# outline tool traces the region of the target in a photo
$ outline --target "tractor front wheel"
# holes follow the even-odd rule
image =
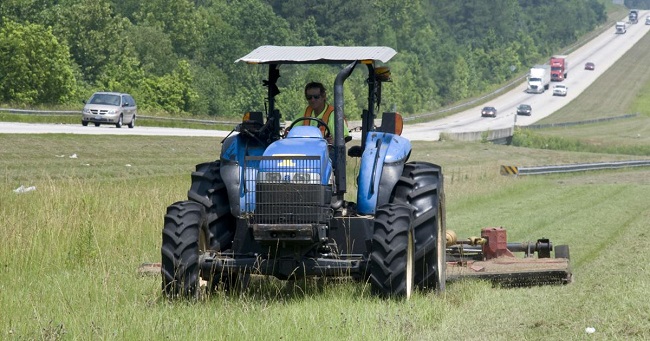
[[[227,191],[226,186],[221,175],[221,161],[215,161],[198,164],[195,171],[191,174],[192,183],[188,193],[188,199],[201,204],[205,209],[206,214],[205,239],[206,244],[204,249],[220,252],[231,249],[234,238],[236,220],[232,213]]]
[[[189,201],[182,201],[170,205],[164,218],[164,226],[162,234],[162,245],[161,249],[162,261],[161,267],[162,279],[162,289],[165,295],[170,298],[183,297],[196,297],[198,293],[200,277],[199,252],[199,240],[200,228],[205,217],[203,205]]]
[[[393,204],[387,204],[377,209],[374,222],[374,230],[369,261],[370,274],[369,279],[373,293],[383,297],[393,296],[410,298],[414,287],[414,251],[415,251],[413,230],[411,225],[413,208],[407,205]]]
[[[221,175],[221,161],[215,161],[198,164],[192,175],[192,183],[188,193],[188,199],[198,203],[205,208],[205,223],[201,228],[201,235],[199,247],[201,252],[223,252],[232,248],[233,244],[236,222],[235,218],[231,211],[231,207],[226,186]],[[214,290],[221,286],[225,290],[233,290],[245,287],[250,275],[224,268],[220,273],[203,273],[202,278],[209,282],[209,289]]]

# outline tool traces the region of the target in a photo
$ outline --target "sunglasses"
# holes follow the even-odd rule
[[[321,98],[321,95],[306,95],[306,99],[308,100],[312,99],[316,99],[317,100]]]

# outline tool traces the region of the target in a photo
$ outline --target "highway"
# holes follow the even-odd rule
[[[568,55],[569,68],[567,79],[563,82],[569,89],[566,97],[552,96],[552,87],[557,82],[551,82],[550,89],[542,94],[529,94],[525,92],[526,82],[524,81],[513,89],[487,102],[450,116],[425,123],[405,124],[402,135],[414,141],[438,141],[441,132],[472,132],[501,129],[511,127],[516,124],[522,126],[532,124],[560,109],[583,91],[622,56],[650,30],[650,25],[644,25],[644,19],[650,11],[641,11],[639,24],[629,25],[626,34],[615,34],[615,25]],[[34,134],[41,133],[92,134],[117,135],[199,136],[210,136],[223,137],[231,132],[227,131],[149,127],[137,126],[133,129],[124,128],[118,129],[113,126],[103,125],[99,127],[84,127],[80,124],[41,124],[0,122],[0,133]],[[486,105],[497,107],[498,113],[496,118],[481,118],[480,109]],[[522,103],[530,104],[533,109],[531,116],[516,116],[516,106]],[[593,62],[596,66],[594,71],[583,70],[585,62]],[[360,132],[353,132],[351,136],[360,141]]]
[[[550,89],[542,94],[529,94],[525,92],[527,85],[525,81],[510,91],[486,103],[468,109],[452,116],[429,122],[411,125],[405,125],[403,135],[412,140],[438,140],[441,132],[468,132],[493,130],[511,127],[515,124],[523,126],[532,124],[560,109],[581,93],[622,56],[650,30],[650,25],[644,25],[644,21],[640,20],[638,24],[628,25],[627,34],[616,34],[614,25],[603,33],[568,55],[569,69],[566,80],[562,83],[568,86],[567,97],[552,96],[552,86],[558,82],[551,82]],[[498,111],[497,118],[482,118],[480,112],[484,105],[494,106]],[[530,117],[516,115],[516,107],[523,102],[531,105],[533,109]],[[586,62],[595,62],[595,71],[583,70]],[[645,18],[648,12],[642,12],[640,18]]]

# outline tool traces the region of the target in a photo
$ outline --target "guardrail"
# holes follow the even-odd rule
[[[481,141],[485,140],[495,144],[510,144],[514,131],[515,126],[506,128],[482,131],[464,132],[461,133],[447,132],[442,133],[449,139],[469,142],[476,141]],[[526,129],[544,129],[556,127],[566,127],[579,125],[599,123],[623,119],[633,118],[638,116],[638,113],[632,113],[619,116],[587,120],[558,123],[544,124],[539,124],[524,126],[516,126],[517,128]]]
[[[46,110],[24,109],[0,108],[0,112],[7,112],[17,114],[23,114],[27,115],[31,114],[48,115],[81,115],[81,110],[74,111],[58,110]],[[219,121],[183,118],[171,118],[150,116],[142,115],[138,115],[138,119],[145,119],[157,121],[173,121],[191,123],[212,124],[235,125],[241,122],[227,121]]]
[[[545,166],[531,167],[523,167],[502,165],[500,169],[500,175],[538,175],[573,172],[598,170],[627,168],[631,167],[650,166],[650,160],[632,160],[630,161],[619,161],[611,162],[589,163],[573,164],[561,165]]]
[[[509,128],[495,129],[483,131],[461,132],[441,132],[441,135],[444,135],[444,138],[457,141],[464,141],[468,142],[479,141],[487,141],[491,142],[495,144],[507,144],[510,139],[512,138],[514,129],[513,127],[507,127]]]
[[[77,115],[81,114],[81,110],[73,111],[68,111],[46,110],[24,109],[3,108],[0,108],[0,111],[19,114],[42,114],[49,115],[47,114],[58,115]]]

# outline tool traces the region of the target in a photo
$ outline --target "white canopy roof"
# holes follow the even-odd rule
[[[241,61],[253,64],[298,64],[302,63],[307,64],[321,63],[325,64],[342,63],[349,63],[361,60],[367,60],[380,61],[384,63],[390,60],[397,52],[390,47],[376,46],[343,47],[333,46],[274,46],[266,45],[257,48],[245,56],[238,59],[235,62]]]

